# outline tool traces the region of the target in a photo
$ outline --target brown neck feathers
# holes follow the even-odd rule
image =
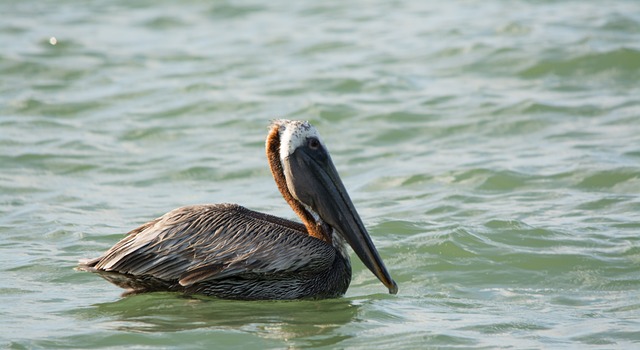
[[[328,231],[321,222],[316,222],[311,213],[292,195],[287,186],[283,167],[280,158],[280,138],[278,125],[273,125],[266,142],[266,153],[269,165],[277,186],[285,200],[292,208],[295,213],[299,216],[306,227],[309,235],[324,241],[331,243],[331,237]]]

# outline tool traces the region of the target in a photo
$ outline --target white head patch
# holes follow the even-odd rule
[[[282,162],[299,147],[305,145],[308,138],[315,138],[319,140],[322,145],[322,141],[318,132],[308,121],[301,121],[285,120],[279,119],[281,120],[276,120],[272,123],[279,127],[280,143],[280,158]]]

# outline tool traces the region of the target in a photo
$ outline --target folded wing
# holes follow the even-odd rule
[[[248,279],[274,279],[318,274],[331,268],[336,252],[329,244],[308,235],[304,225],[273,216],[252,211],[240,206],[231,204],[219,204],[182,207],[174,210],[155,220],[141,226],[131,232],[101,257],[81,263],[81,269],[99,273],[115,273],[133,276],[143,276],[187,287],[197,283],[236,277]]]

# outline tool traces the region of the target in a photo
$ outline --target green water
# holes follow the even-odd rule
[[[634,348],[640,344],[640,1],[470,1],[429,2],[411,1],[301,2],[281,1],[24,1],[0,1],[0,348],[238,348],[242,349],[301,348],[403,349],[430,348]],[[98,256],[131,229],[178,206],[200,203],[233,202],[288,218],[295,217],[279,195],[268,170],[263,145],[270,118],[309,119],[320,130],[354,202],[400,289],[393,297],[354,256],[354,279],[344,299],[295,302],[231,302],[159,293],[120,298],[120,290],[94,275],[73,271],[77,259]]]

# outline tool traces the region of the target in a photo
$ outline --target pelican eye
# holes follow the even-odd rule
[[[308,145],[310,149],[315,150],[319,149],[320,147],[320,141],[316,138],[311,138],[309,139],[308,140]]]

